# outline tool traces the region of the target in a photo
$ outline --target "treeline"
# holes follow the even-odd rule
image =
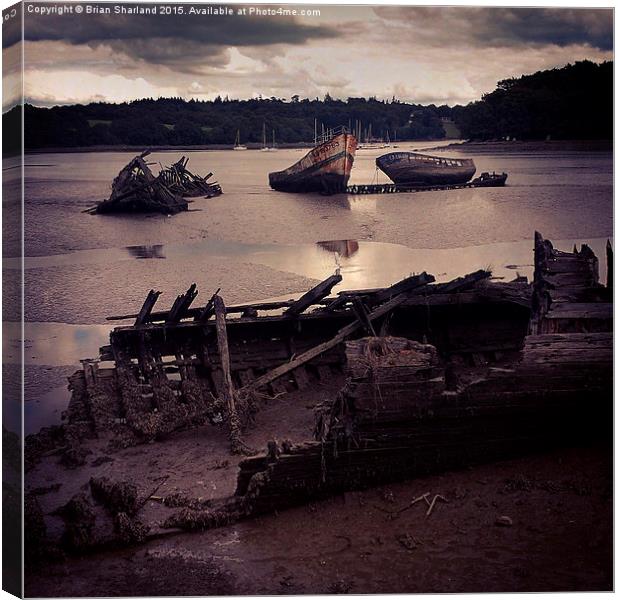
[[[562,68],[542,71],[516,78],[499,81],[496,90],[483,96],[481,100],[463,107],[459,106],[452,108],[452,115],[459,127],[464,138],[480,140],[499,139],[509,137],[519,139],[611,139],[613,134],[613,62],[596,63],[583,61]]]
[[[388,102],[362,98],[350,98],[345,101],[333,99],[328,96],[321,100],[300,99],[295,96],[287,101],[275,98],[266,99],[234,100],[218,98],[213,101],[188,101],[178,98],[145,99],[123,104],[94,103],[87,105],[63,106],[46,109],[25,105],[25,148],[66,147],[101,145],[137,145],[141,146],[233,144],[238,130],[242,143],[258,143],[262,141],[264,123],[269,143],[275,133],[276,143],[312,142],[316,118],[318,130],[345,125],[354,129],[359,122],[363,131],[370,132],[374,138],[423,139],[442,138],[444,134],[437,107],[427,107],[393,101]]]
[[[499,82],[496,90],[465,106],[425,106],[402,102],[394,98],[390,101],[360,98],[341,100],[330,98],[308,100],[295,96],[286,100],[276,98],[243,100],[220,98],[210,101],[185,100],[178,98],[145,99],[121,104],[98,103],[47,108],[25,105],[25,145],[27,149],[105,145],[126,145],[141,146],[233,144],[238,130],[242,143],[261,143],[264,123],[269,143],[274,132],[277,143],[312,142],[316,119],[319,129],[347,125],[354,130],[361,123],[362,139],[370,129],[373,138],[397,140],[424,139],[440,139],[446,136],[441,118],[452,120],[463,138],[481,140],[513,138],[521,139],[611,139],[613,128],[613,62],[597,64],[583,61],[558,69],[553,69]],[[3,116],[5,129],[4,152],[19,148],[20,110],[18,106]]]

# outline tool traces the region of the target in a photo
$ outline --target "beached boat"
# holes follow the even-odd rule
[[[472,180],[472,184],[476,187],[500,187],[505,185],[507,178],[507,173],[496,174],[495,172],[492,173],[484,172],[477,178]]]
[[[289,192],[319,192],[330,194],[343,192],[347,185],[352,167],[357,146],[357,138],[346,129],[342,128],[337,130],[330,130],[320,139],[318,145],[292,166],[282,171],[269,173],[269,184],[274,190]]]
[[[438,157],[410,152],[393,152],[376,158],[376,166],[387,175],[395,184],[426,184],[434,185],[467,183],[475,173],[476,169],[473,160],[469,159]]]

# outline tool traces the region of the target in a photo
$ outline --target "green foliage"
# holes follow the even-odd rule
[[[507,137],[521,139],[611,139],[613,130],[613,62],[597,64],[586,60],[562,68],[542,71],[516,79],[508,79],[498,82],[496,90],[483,96],[480,101],[452,108],[452,115],[464,137],[478,140],[501,139]]]
[[[143,99],[121,104],[97,103],[46,108],[25,105],[25,145],[26,149],[104,145],[131,145],[135,146],[233,144],[238,129],[242,143],[261,143],[264,122],[270,140],[274,129],[277,143],[311,142],[314,137],[314,123],[330,128],[346,125],[355,131],[357,123],[362,123],[362,132],[371,126],[374,137],[394,140],[443,138],[445,134],[440,118],[454,119],[464,138],[483,140],[509,138],[526,139],[611,139],[613,128],[613,62],[596,63],[582,61],[565,67],[500,81],[496,90],[465,106],[425,106],[401,102],[394,98],[389,102],[363,98],[334,99],[327,93],[323,99],[303,99],[296,95],[285,101],[279,98],[240,100],[219,97],[212,101],[186,101],[180,98]],[[5,152],[19,149],[20,106],[3,115]]]
[[[321,127],[331,128],[345,125],[355,129],[356,122],[361,122],[363,131],[371,126],[374,137],[394,139],[395,134],[400,139],[438,139],[445,136],[436,107],[427,107],[395,101],[383,102],[375,99],[351,98],[345,101],[334,99],[327,94],[323,100],[301,99],[295,95],[288,102],[278,98],[241,100],[232,100],[218,97],[213,101],[187,101],[177,98],[143,99],[129,103],[115,104],[97,103],[64,107],[40,108],[29,105],[25,107],[25,139],[27,148],[109,145],[195,145],[218,144],[232,145],[239,129],[242,143],[261,143],[264,122],[270,141],[274,130],[277,143],[311,142],[314,137],[314,123],[316,119],[320,133]]]

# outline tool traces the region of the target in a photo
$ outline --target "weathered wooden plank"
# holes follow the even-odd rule
[[[339,344],[358,330],[361,325],[358,319],[356,321],[344,327],[331,339],[303,353],[295,359],[272,370],[256,380],[252,385],[243,389],[254,390],[264,386],[294,369],[301,366],[316,357]],[[369,322],[386,314],[387,314],[403,303],[406,298],[406,294],[401,294],[373,310],[368,316]]]
[[[186,313],[194,299],[195,299],[198,293],[197,288],[195,283],[192,283],[190,287],[185,294],[178,296],[167,316],[165,321],[167,325],[175,324],[185,317]]]
[[[551,310],[546,314],[545,318],[550,319],[612,319],[613,315],[613,303],[598,302],[600,303],[563,303],[553,304]]]
[[[148,294],[144,302],[142,307],[137,316],[135,321],[134,326],[138,326],[142,325],[147,322],[154,306],[162,292],[151,289]]]
[[[214,313],[214,304],[215,298],[220,292],[221,288],[218,288],[207,303],[203,309],[202,309],[195,315],[194,320],[198,322],[205,322],[209,320]]]
[[[355,297],[353,300],[353,308],[356,314],[358,319],[362,324],[368,335],[376,337],[377,335],[371,322],[368,318],[368,312],[365,305],[359,297]]]
[[[330,294],[333,287],[342,281],[342,277],[340,274],[336,274],[329,277],[311,289],[303,295],[282,313],[287,316],[294,317],[299,315],[311,306],[324,298]]]
[[[412,276],[404,279],[389,287],[379,291],[369,297],[369,303],[376,304],[380,303],[395,297],[400,294],[408,292],[429,284],[435,281],[435,276],[422,272],[421,274]]]
[[[230,359],[228,347],[228,340],[226,328],[225,306],[223,300],[220,296],[216,295],[214,299],[214,307],[216,319],[216,327],[220,359],[223,381],[220,391],[224,397],[224,400],[227,407],[230,434],[231,450],[234,454],[241,453],[242,448],[240,424],[235,404],[235,393],[230,370]]]

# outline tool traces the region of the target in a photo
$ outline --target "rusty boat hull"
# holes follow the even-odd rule
[[[467,183],[477,171],[473,160],[469,159],[438,157],[410,152],[394,152],[380,156],[376,160],[376,166],[382,171],[396,184],[445,185]]]
[[[348,183],[357,147],[357,139],[350,132],[340,132],[314,148],[300,160],[285,170],[269,173],[269,184],[274,190],[294,193],[317,192],[331,194],[344,192]]]

